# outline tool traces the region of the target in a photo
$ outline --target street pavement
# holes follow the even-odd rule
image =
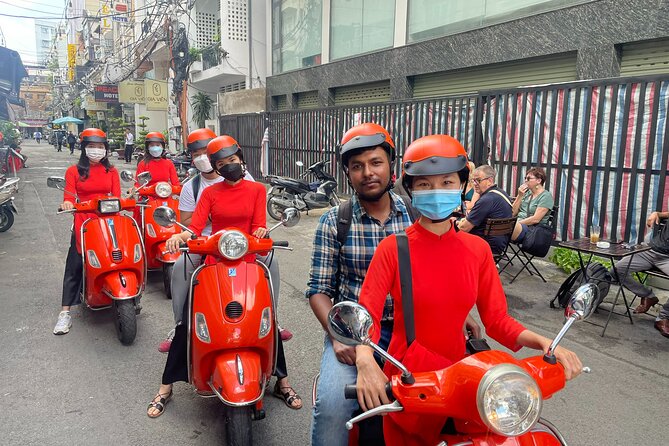
[[[223,405],[215,398],[204,399],[195,395],[186,383],[178,383],[162,417],[149,420],[145,408],[158,389],[166,356],[157,351],[157,346],[173,326],[171,304],[165,297],[160,273],[150,273],[134,345],[125,347],[117,341],[111,311],[93,312],[80,308],[73,310],[73,326],[69,334],[55,337],[52,332],[60,306],[62,279],[72,217],[55,213],[63,193],[46,187],[46,176],[63,175],[67,166],[77,161],[66,149],[58,154],[50,144],[23,143],[29,168],[21,171],[21,188],[15,200],[19,212],[14,227],[0,235],[0,301],[4,305],[0,314],[0,375],[8,378],[0,382],[0,445],[209,445],[224,444]],[[575,351],[592,372],[568,383],[566,389],[545,402],[543,416],[554,423],[572,445],[667,444],[666,408],[669,395],[669,339],[662,338],[654,329],[652,316],[635,316],[633,326],[623,317],[614,316],[604,338],[600,328],[584,322],[575,325],[562,345]],[[253,424],[257,444],[301,446],[309,444],[312,382],[319,366],[323,335],[304,297],[313,235],[320,213],[309,213],[293,228],[278,228],[273,238],[289,240],[294,252],[281,251],[276,254],[281,263],[280,323],[296,335],[285,345],[290,381],[303,399],[304,409],[297,411],[287,408],[280,400],[269,395],[265,398],[266,418]],[[549,337],[558,332],[563,319],[560,311],[550,309],[547,304],[566,275],[544,261],[539,264],[550,283],[528,276],[509,285],[507,275],[502,275],[510,312],[529,328]],[[604,314],[594,314],[592,321],[603,323]],[[113,160],[118,169],[132,166]],[[532,351],[520,351],[518,356],[531,355]],[[662,303],[668,293],[661,292]]]

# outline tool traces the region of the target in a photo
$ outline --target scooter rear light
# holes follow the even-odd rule
[[[140,261],[142,256],[142,252],[141,245],[139,244],[135,244],[134,249],[133,262],[136,263]]]
[[[146,230],[149,236],[153,238],[155,238],[156,237],[156,233],[153,227],[149,222],[146,226]]]
[[[87,250],[87,254],[88,262],[93,268],[101,268],[101,265],[94,251],[92,250]]]
[[[206,321],[204,314],[198,312],[195,316],[195,333],[199,340],[206,343],[210,343],[211,341]]]
[[[271,322],[271,314],[270,307],[263,308],[262,314],[259,331],[259,339],[262,339],[270,333],[272,325]]]

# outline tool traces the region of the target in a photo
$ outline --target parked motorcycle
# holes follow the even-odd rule
[[[137,205],[135,200],[116,197],[105,197],[82,202],[76,202],[72,210],[58,210],[58,214],[69,213],[86,213],[95,215],[84,222],[81,228],[81,245],[83,268],[82,302],[93,311],[113,307],[116,315],[116,328],[118,337],[122,344],[131,345],[136,337],[137,327],[136,315],[141,311],[140,300],[144,289],[146,277],[146,265],[142,247],[142,237],[138,226],[134,219],[119,212],[123,210],[132,209]],[[65,191],[65,179],[61,177],[49,177],[46,183],[50,187]]]
[[[195,270],[191,280],[188,308],[188,361],[189,381],[201,396],[217,396],[226,406],[226,440],[228,445],[253,445],[251,421],[265,418],[262,401],[268,383],[275,369],[279,336],[276,321],[275,302],[268,268],[256,259],[256,254],[265,254],[274,249],[290,249],[287,242],[273,241],[269,238],[259,239],[234,228],[230,228],[206,237],[192,237],[181,251],[208,256],[209,261]],[[155,221],[164,226],[177,225],[187,230],[185,226],[178,224],[174,211],[167,207],[158,207],[154,213]],[[294,226],[299,220],[299,212],[295,209],[287,209],[281,222],[274,226],[270,231],[281,225]]]
[[[171,185],[166,182],[159,182],[150,186],[146,185],[151,181],[151,173],[143,172],[138,176],[138,180],[141,185],[134,193],[139,211],[134,214],[142,233],[148,270],[162,270],[164,287],[167,298],[171,300],[171,280],[174,264],[179,257],[179,253],[170,253],[165,250],[166,241],[173,235],[179,232],[176,227],[164,228],[156,223],[153,216],[154,211],[160,206],[167,206],[174,210],[178,219],[178,197],[182,189],[182,185]],[[135,182],[132,171],[121,171],[121,178],[127,182]]]
[[[19,147],[14,148],[8,147],[0,148],[0,173],[11,174],[15,177],[17,176],[17,172],[24,167],[27,157],[21,154],[21,148]]]
[[[281,214],[285,209],[293,207],[302,212],[326,207],[339,205],[341,202],[336,193],[337,181],[333,176],[323,170],[328,161],[322,160],[310,166],[299,178],[303,178],[309,175],[314,175],[317,180],[310,183],[301,179],[294,179],[287,177],[269,176],[269,180],[271,187],[268,193],[267,211],[271,217],[277,221],[281,221]],[[297,165],[302,167],[303,163],[298,160]]]
[[[14,197],[18,190],[19,177],[7,179],[4,175],[0,175],[0,232],[4,232],[10,229],[14,222],[14,214],[18,213],[13,203]]]
[[[182,180],[188,176],[188,172],[192,165],[192,160],[188,152],[184,152],[180,154],[175,156],[168,154],[168,158],[171,160],[174,165],[179,179]]]
[[[351,430],[355,423],[376,415],[402,411],[414,415],[437,415],[449,420],[441,434],[439,446],[453,445],[510,446],[533,445],[550,446],[568,444],[555,426],[540,417],[543,402],[564,387],[566,381],[563,366],[557,362],[553,352],[573,323],[589,317],[598,299],[598,288],[592,284],[585,284],[574,293],[565,312],[566,321],[545,355],[518,359],[505,352],[493,350],[483,351],[467,357],[445,369],[412,374],[405,366],[371,341],[368,335],[373,321],[366,309],[357,303],[343,302],[336,304],[328,314],[329,331],[333,337],[346,345],[368,345],[403,373],[392,376],[386,388],[391,403],[377,407],[353,418],[346,423],[346,429]],[[346,398],[357,399],[356,385],[347,385],[344,390]],[[590,372],[586,366],[582,371]]]

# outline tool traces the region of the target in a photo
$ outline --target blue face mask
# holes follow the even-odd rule
[[[439,189],[433,190],[412,191],[412,204],[421,214],[432,220],[440,220],[448,218],[461,204],[461,190],[457,189]]]
[[[163,150],[162,146],[149,146],[148,150],[151,156],[155,157],[159,157],[162,155],[163,151]]]

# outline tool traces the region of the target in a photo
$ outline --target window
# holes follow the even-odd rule
[[[395,0],[331,0],[331,25],[330,48],[330,58],[334,60],[383,48],[392,47],[394,34]]]
[[[578,4],[590,2],[594,0],[408,0],[407,43],[449,35],[508,21]]]
[[[321,64],[322,30],[322,0],[272,0],[272,47],[273,73],[277,74],[287,71]]]

